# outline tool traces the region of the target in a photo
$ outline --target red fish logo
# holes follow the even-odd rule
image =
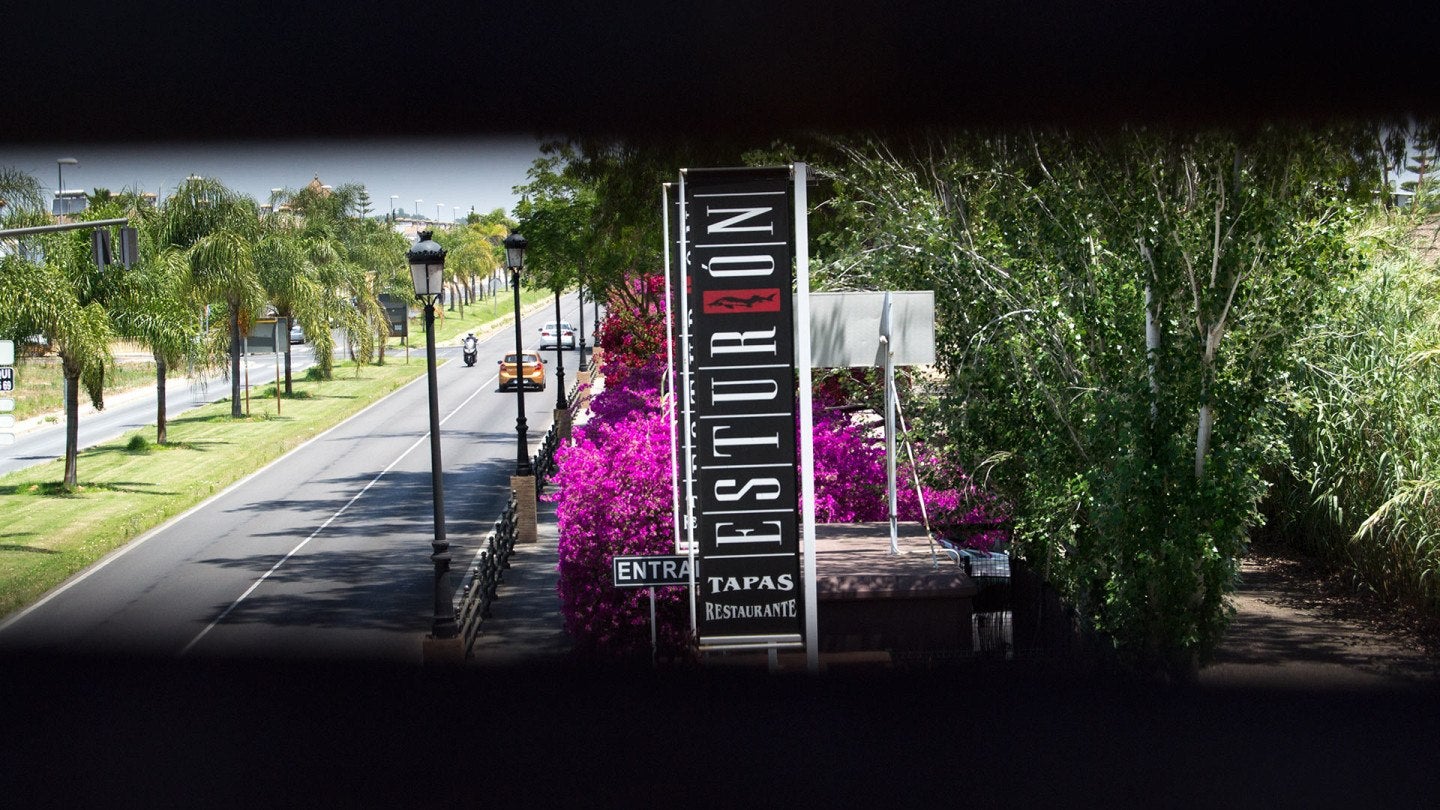
[[[762,289],[724,290],[706,291],[703,296],[703,312],[707,314],[758,313],[780,312],[779,288],[774,288]]]

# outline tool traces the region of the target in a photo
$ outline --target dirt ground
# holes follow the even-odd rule
[[[1201,672],[1200,681],[1208,684],[1319,689],[1389,688],[1440,684],[1440,619],[1424,616],[1412,608],[1386,605],[1369,593],[1359,591],[1342,575],[1330,572],[1316,562],[1285,550],[1257,547],[1242,561],[1242,582],[1235,596],[1236,616],[1212,664]]]

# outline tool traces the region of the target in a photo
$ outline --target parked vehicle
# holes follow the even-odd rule
[[[468,333],[462,342],[462,353],[464,362],[467,367],[473,366],[477,360],[478,342],[473,333]]]
[[[544,365],[545,362],[539,353],[534,351],[520,353],[520,362],[521,370],[517,371],[517,354],[509,353],[500,361],[499,382],[499,389],[512,388],[519,383],[529,388],[544,391],[546,384]]]
[[[539,348],[557,348],[576,349],[576,328],[568,322],[561,321],[559,322],[547,322],[540,330],[540,336]]]
[[[306,339],[303,327],[297,322],[293,322],[289,331],[289,341],[291,344],[304,343]]]

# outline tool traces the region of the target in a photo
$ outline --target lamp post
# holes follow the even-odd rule
[[[424,302],[428,373],[429,416],[434,525],[431,556],[434,566],[434,613],[432,627],[432,639],[453,639],[458,633],[449,587],[450,551],[445,531],[434,330],[435,302],[442,290],[445,250],[432,240],[433,231],[422,231],[415,245],[407,252],[416,298]]]
[[[395,202],[398,198],[398,195],[389,195],[390,205],[390,220],[392,227],[395,219]]]
[[[423,214],[420,208],[420,204],[424,200],[418,197],[415,201],[415,208],[414,217],[418,220],[423,219]]]
[[[533,470],[528,452],[527,441],[527,421],[525,415],[523,388],[524,390],[523,348],[520,306],[520,284],[524,253],[528,242],[520,233],[511,233],[504,241],[507,269],[511,270],[514,301],[516,356],[517,429],[517,453],[516,476],[533,476]]]
[[[565,394],[563,356],[563,346],[560,340],[563,336],[561,308],[561,291],[557,286],[556,293],[556,334],[555,341],[557,361],[557,390],[556,411],[563,413],[568,407]]]
[[[584,374],[587,370],[587,366],[585,354],[586,347],[584,323],[584,287],[582,278],[577,291],[579,304],[578,352],[579,356],[577,374]]]

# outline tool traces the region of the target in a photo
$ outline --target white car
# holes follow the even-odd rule
[[[539,348],[555,348],[576,349],[576,331],[574,326],[567,322],[548,322],[540,330]]]

